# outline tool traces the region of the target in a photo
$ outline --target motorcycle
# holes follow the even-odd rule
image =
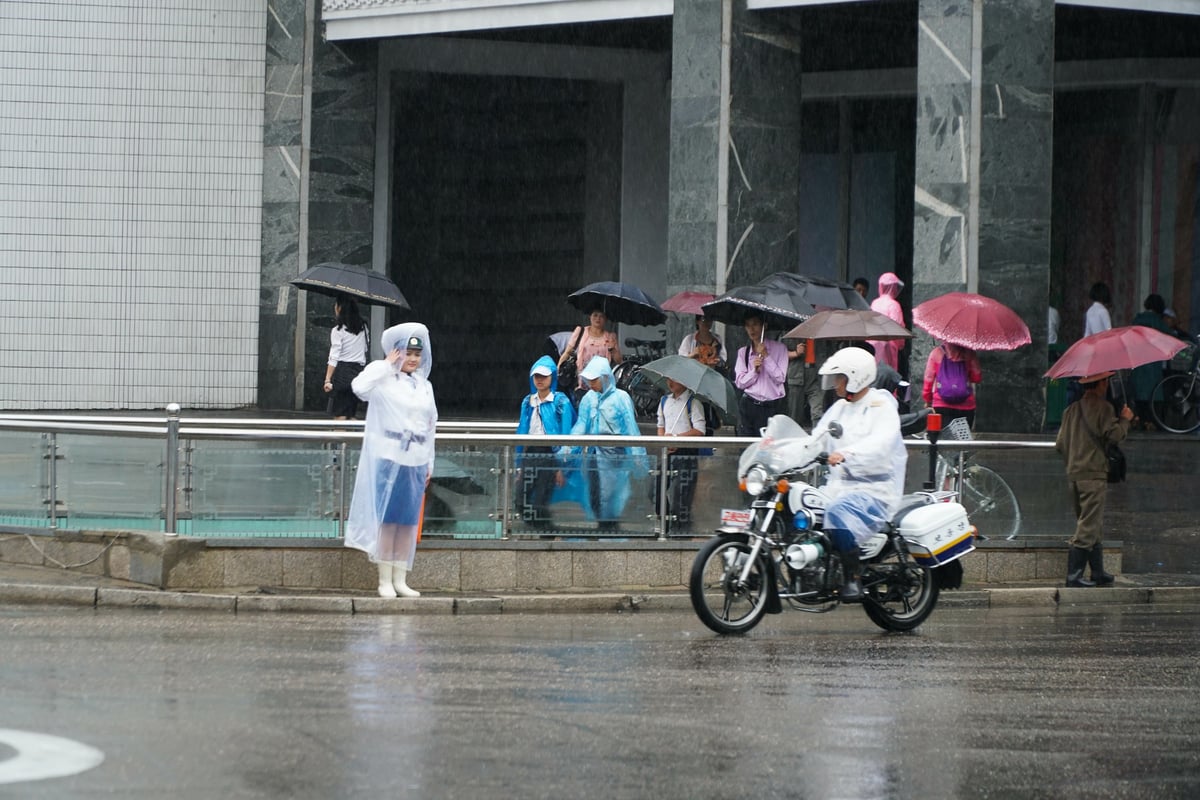
[[[793,419],[779,414],[770,419],[762,439],[745,450],[738,462],[739,485],[752,499],[747,509],[725,509],[716,536],[701,547],[691,569],[689,591],[693,608],[704,625],[721,634],[742,634],[754,628],[766,614],[782,613],[784,607],[814,613],[828,612],[842,604],[838,593],[844,582],[841,559],[823,529],[824,511],[831,500],[817,484],[832,442],[843,434],[837,422],[809,436]],[[906,495],[888,527],[860,546],[862,606],[868,618],[887,631],[908,631],[917,628],[935,609],[940,590],[932,571],[974,551],[975,530],[953,491],[925,491]]]

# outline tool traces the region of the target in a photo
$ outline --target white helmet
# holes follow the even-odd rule
[[[819,374],[824,377],[822,383],[824,389],[833,389],[833,376],[840,374],[847,377],[846,391],[851,395],[873,385],[877,374],[875,356],[863,349],[852,346],[839,350],[826,360],[819,370]]]

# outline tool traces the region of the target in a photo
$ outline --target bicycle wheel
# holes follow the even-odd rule
[[[1155,388],[1151,406],[1151,413],[1158,425],[1165,430],[1175,433],[1189,433],[1200,427],[1200,381],[1196,373],[1170,375],[1165,378]]]
[[[992,469],[976,465],[968,465],[964,470],[960,500],[979,535],[989,538],[1000,537],[1011,539],[1015,537],[1020,527],[1021,513],[1018,501],[1014,493],[1004,479]]]
[[[633,371],[627,390],[630,395],[634,405],[636,414],[639,419],[656,419],[658,404],[662,393],[638,368]]]

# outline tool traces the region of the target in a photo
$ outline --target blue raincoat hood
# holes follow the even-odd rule
[[[557,366],[554,360],[548,356],[542,356],[530,367],[529,377],[530,393],[534,395],[537,391],[533,378],[533,369],[539,366],[547,366],[551,371],[550,378],[551,376],[550,391],[554,392],[557,390],[558,376]]]
[[[608,360],[605,356],[597,355],[591,359],[579,375],[586,381],[598,378],[601,380],[601,389],[599,393],[601,397],[605,397],[615,390],[616,386],[615,378]]]

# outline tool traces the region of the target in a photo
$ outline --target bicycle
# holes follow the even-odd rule
[[[641,366],[665,355],[666,340],[644,340],[631,337],[625,340],[627,354],[623,361],[615,367],[613,371],[617,386],[629,394],[633,402],[636,414],[639,420],[652,419],[656,417],[657,407],[661,391],[647,378],[641,372]]]
[[[990,468],[973,462],[973,454],[966,451],[956,451],[945,454],[939,451],[935,474],[935,487],[940,490],[955,490],[958,494],[960,503],[966,508],[969,520],[977,528],[979,540],[998,536],[1010,541],[1017,537],[1021,523],[1021,509],[1016,495],[1000,474]],[[923,409],[917,413],[902,416],[902,431],[925,438],[925,420],[931,409]],[[968,441],[974,438],[965,419],[957,418],[942,431],[946,438],[961,441]]]
[[[1162,429],[1174,433],[1186,434],[1200,429],[1200,348],[1192,344],[1189,366],[1185,372],[1168,375],[1158,383],[1152,396],[1151,413],[1155,421]]]

